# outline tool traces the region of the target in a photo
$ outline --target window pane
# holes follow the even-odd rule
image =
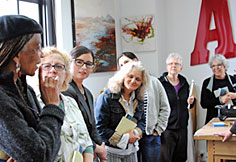
[[[0,11],[0,16],[5,15],[13,14],[17,14],[17,1],[15,0],[1,0]]]
[[[35,20],[39,23],[39,8],[38,4],[34,3],[20,1],[19,4],[19,9],[20,15],[24,15],[29,17]]]

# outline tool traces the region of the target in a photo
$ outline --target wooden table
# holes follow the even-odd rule
[[[208,144],[208,162],[220,162],[221,159],[228,160],[236,160],[236,136],[232,136],[229,140],[223,143],[222,141],[223,137],[221,137],[213,134],[217,132],[222,132],[228,130],[236,118],[227,118],[225,122],[230,126],[220,127],[213,127],[212,123],[215,122],[219,122],[221,121],[217,118],[214,118],[208,123],[204,126],[195,132],[194,136],[194,140],[206,140]]]

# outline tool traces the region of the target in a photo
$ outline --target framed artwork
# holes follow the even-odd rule
[[[121,31],[122,43],[123,51],[132,51],[137,52],[148,51],[152,51],[156,49],[156,41],[154,29],[154,16],[152,15],[146,15],[142,16],[138,16],[128,17],[121,18]]]
[[[73,43],[75,47],[80,45],[85,46],[93,51],[95,55],[95,65],[94,72],[102,72],[115,71],[117,70],[116,57],[116,48],[115,33],[114,4],[114,0],[71,0],[72,8],[72,14],[73,36]]]

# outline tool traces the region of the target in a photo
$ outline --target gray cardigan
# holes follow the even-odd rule
[[[168,119],[170,114],[170,107],[167,95],[164,88],[159,80],[153,76],[150,76],[150,79],[148,91],[147,90],[148,96],[147,104],[146,127],[146,134],[148,135],[152,134],[154,130],[158,132],[159,136],[166,128],[168,123]]]
[[[24,84],[27,90],[27,94],[29,102],[28,105],[25,104],[19,94],[15,85],[13,81],[13,72],[6,75],[0,74],[0,141],[0,150],[1,150],[18,162],[53,162],[57,155],[57,153],[60,147],[60,133],[63,122],[64,117],[64,113],[58,106],[54,105],[49,105],[45,106],[40,115],[40,108],[33,89],[27,85],[25,81]]]

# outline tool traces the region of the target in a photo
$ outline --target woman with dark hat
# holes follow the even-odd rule
[[[60,98],[59,97],[60,91],[58,87],[58,80],[47,76],[44,80],[40,78],[40,90],[45,107],[41,109],[32,88],[26,84],[26,75],[33,76],[37,70],[37,66],[40,62],[41,48],[41,37],[40,33],[42,32],[41,26],[34,20],[24,16],[18,15],[9,15],[0,17],[0,98],[0,102],[1,106],[0,111],[0,141],[1,159],[10,161],[12,159],[18,162],[32,161],[33,162],[52,162],[56,158],[60,145],[60,132],[64,117],[64,109],[59,107]]]

